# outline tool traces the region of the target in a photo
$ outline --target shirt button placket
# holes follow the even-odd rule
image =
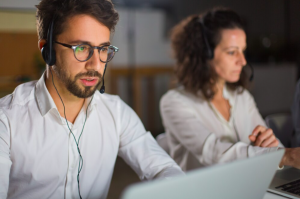
[[[78,170],[79,156],[76,143],[78,138],[77,134],[77,130],[73,128],[73,125],[69,123],[69,127],[70,127],[73,133],[73,136],[72,134],[68,127],[66,126],[69,133],[69,152],[68,150],[69,157],[68,170],[67,175],[66,194],[66,198],[72,198],[72,195],[75,194],[73,189],[73,187],[78,187],[73,185],[75,184],[73,183],[77,183],[77,174]],[[74,135],[75,137],[75,139],[74,140]],[[76,141],[75,143],[75,140],[76,138]]]

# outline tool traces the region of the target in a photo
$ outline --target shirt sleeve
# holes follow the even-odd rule
[[[134,111],[130,107],[120,100],[121,101],[118,108],[120,114],[119,115],[118,123],[120,134],[119,132],[120,137],[119,156],[123,158],[126,163],[131,166],[131,167],[138,175],[142,179],[165,178],[169,178],[176,175],[180,175],[184,174],[180,167],[174,161],[157,143],[149,131],[147,133],[142,123]]]
[[[202,122],[191,107],[182,102],[182,100],[178,98],[164,98],[161,100],[160,107],[161,113],[165,127],[182,145],[196,157],[201,164],[206,166],[218,163],[223,163],[232,161],[238,159],[245,158],[267,152],[277,150],[277,148],[264,148],[251,146],[247,144],[242,142],[232,143],[228,141],[220,139],[212,132],[205,128]]]
[[[0,198],[6,198],[7,196],[8,189],[9,183],[9,178],[10,170],[12,162],[10,158],[10,141],[8,120],[2,109],[0,109]]]

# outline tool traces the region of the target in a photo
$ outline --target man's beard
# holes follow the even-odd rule
[[[55,66],[54,68],[53,66],[54,71],[60,80],[64,84],[68,91],[74,95],[79,98],[87,98],[93,95],[99,86],[100,86],[102,78],[102,75],[97,71],[92,70],[85,73],[79,73],[72,79],[63,68],[59,66]],[[99,81],[96,86],[85,86],[84,89],[80,88],[80,86],[76,84],[76,81],[82,77],[98,77],[99,79]]]

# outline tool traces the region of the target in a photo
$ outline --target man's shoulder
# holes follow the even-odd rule
[[[98,91],[96,91],[94,97],[96,101],[96,103],[100,105],[100,107],[104,105],[106,107],[109,109],[115,109],[120,106],[120,105],[125,104],[122,100],[118,95],[107,94],[107,93],[102,94]]]
[[[98,91],[96,91],[95,94],[95,99],[98,101],[96,102],[112,103],[112,104],[119,103],[121,101],[122,101],[118,95],[109,94],[105,93],[102,94]]]
[[[15,88],[15,90],[10,94],[1,98],[0,101],[0,108],[11,108],[16,105],[20,105],[22,106],[28,103],[28,101],[33,100],[34,98],[34,90],[36,83],[36,81],[32,81],[22,84],[21,84]]]
[[[95,101],[97,105],[97,110],[103,114],[109,114],[106,116],[110,115],[114,118],[122,118],[122,117],[125,113],[127,116],[128,117],[134,113],[133,109],[124,102],[118,95],[104,94],[99,94],[101,93],[97,91],[94,96]]]

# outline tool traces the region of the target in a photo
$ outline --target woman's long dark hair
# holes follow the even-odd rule
[[[193,15],[186,18],[173,28],[171,32],[171,41],[174,55],[176,62],[175,73],[179,82],[184,85],[185,89],[195,94],[200,90],[206,99],[212,99],[215,93],[213,89],[215,86],[216,81],[218,77],[213,68],[208,65],[208,61],[212,58],[207,56],[209,48],[212,52],[212,53],[221,40],[221,31],[225,29],[241,29],[245,31],[243,22],[237,13],[229,9],[223,8],[215,8],[203,14],[199,15]],[[227,83],[230,89],[235,89],[239,87],[245,88],[247,84],[248,80],[247,76],[244,70],[242,70],[239,81],[234,83]],[[206,39],[208,46],[204,43]]]

